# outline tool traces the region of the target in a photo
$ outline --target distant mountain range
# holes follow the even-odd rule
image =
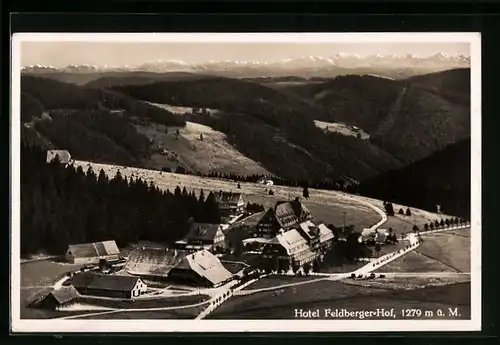
[[[375,55],[363,56],[352,54],[337,54],[329,57],[311,56],[270,61],[213,60],[202,62],[192,63],[181,60],[162,60],[150,61],[135,65],[114,66],[100,65],[71,65],[61,68],[44,65],[33,65],[23,67],[22,71],[26,73],[93,73],[139,71],[160,73],[178,71],[222,75],[236,77],[243,77],[292,74],[298,76],[312,77],[317,76],[328,76],[348,73],[353,69],[359,69],[365,73],[375,73],[382,71],[381,75],[387,76],[386,70],[403,69],[414,69],[416,74],[470,66],[470,58],[463,55],[448,55],[439,53],[425,57],[421,57],[409,54],[405,55]],[[406,77],[413,74],[409,72],[401,77]]]

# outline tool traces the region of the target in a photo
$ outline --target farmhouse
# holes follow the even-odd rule
[[[69,245],[65,255],[66,260],[71,263],[80,264],[98,264],[101,259],[104,259],[108,261],[115,261],[119,259],[119,253],[120,253],[115,241],[103,241],[101,242],[89,243]]]
[[[147,285],[139,277],[99,274],[88,272],[75,275],[72,279],[72,284],[79,293],[83,295],[87,295],[103,297],[109,297],[127,299],[131,299],[139,296],[147,292]]]
[[[199,250],[203,249],[212,250],[218,252],[222,252],[226,247],[225,241],[226,239],[221,225],[217,224],[195,223],[191,224],[189,233],[186,235],[182,241],[178,241],[177,244],[180,245],[184,244],[185,249],[192,250]]]
[[[174,283],[214,288],[220,286],[233,279],[233,275],[225,268],[217,257],[204,249],[195,253],[190,254],[181,260],[176,266],[171,269],[168,280]]]
[[[50,293],[37,303],[37,306],[41,308],[55,310],[62,310],[70,306],[75,304],[79,295],[76,289],[72,286],[62,286],[60,289],[51,291]]]
[[[147,248],[140,248],[131,253],[124,269],[129,274],[156,281],[167,281],[172,283],[208,287],[216,287],[232,279],[233,275],[223,266],[218,258],[207,250],[201,250],[194,253],[187,250],[174,249],[170,248],[159,249]]]
[[[243,212],[245,208],[245,202],[241,193],[237,193],[227,192],[220,191],[220,192],[215,194],[216,201],[219,207],[221,214],[221,216],[226,217],[239,214]]]
[[[66,150],[48,150],[47,153],[46,162],[48,163],[52,162],[57,156],[61,164],[67,164],[71,161],[71,157],[70,153]]]

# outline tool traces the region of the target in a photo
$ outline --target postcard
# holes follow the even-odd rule
[[[481,42],[480,33],[425,33],[56,33],[18,33],[12,37],[11,190],[11,326],[13,332],[262,332],[468,331],[481,329]]]

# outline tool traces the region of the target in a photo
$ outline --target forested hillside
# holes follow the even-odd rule
[[[332,133],[326,133],[314,124],[314,117],[322,117],[323,110],[293,96],[253,82],[223,78],[207,78],[202,80],[194,81],[157,82],[146,85],[115,86],[111,89],[139,99],[162,104],[218,109],[220,113],[189,116],[187,120],[204,124],[226,134],[230,143],[249,158],[259,162],[271,172],[289,180],[320,181],[327,179],[336,179],[347,176],[358,180],[373,176],[382,171],[400,166],[400,162],[389,154],[367,141],[362,141]]]
[[[112,91],[85,88],[52,80],[29,76],[23,76],[21,82],[21,118],[23,125],[21,134],[24,142],[46,149],[51,148],[60,148],[69,150],[74,158],[128,165],[139,165],[151,155],[149,139],[139,133],[133,125],[134,119],[159,123],[166,125],[185,125],[185,120],[165,110]]]
[[[467,92],[467,86],[455,86],[454,83],[467,84],[467,70],[454,70],[402,80],[393,80],[370,75],[347,75],[324,81],[305,81],[276,89],[266,86],[267,78],[264,82],[184,73],[166,79],[152,73],[108,76],[91,82],[85,87],[25,75],[22,80],[22,96],[23,140],[46,148],[51,147],[68,149],[75,158],[127,165],[162,168],[177,164],[186,170],[196,173],[197,167],[182,166],[183,156],[197,150],[197,160],[202,153],[203,141],[200,134],[199,145],[194,141],[176,151],[177,143],[183,140],[182,134],[186,121],[202,124],[220,132],[222,140],[267,171],[293,183],[319,185],[343,179],[361,181],[424,158],[470,135],[470,109],[461,102],[454,102],[455,98]],[[356,126],[370,135],[367,141],[318,128],[313,121],[317,119],[332,122],[342,122]],[[198,113],[174,114],[161,104],[190,108],[205,108],[211,111]],[[211,160],[209,152],[203,159]],[[248,169],[249,174],[255,173],[254,169]],[[286,80],[296,80],[289,76]]]
[[[27,97],[31,96],[31,100],[37,100],[37,110],[68,109],[88,110],[89,109],[122,109],[126,115],[150,119],[156,122],[163,123],[169,125],[183,125],[185,122],[177,116],[163,109],[159,108],[125,95],[108,90],[88,88],[60,82],[53,80],[30,76],[22,76],[21,81],[21,91]],[[29,117],[24,116],[24,120],[29,121]],[[39,104],[42,109],[39,109]]]
[[[457,141],[467,138],[470,134],[470,69],[456,69],[400,80],[396,80],[366,75],[352,75],[340,76],[326,82],[287,86],[280,89],[295,95],[324,110],[322,120],[333,122],[341,122],[359,127],[369,134],[373,143],[404,163],[410,163],[432,154]]]
[[[63,254],[68,244],[80,243],[113,239],[121,246],[140,240],[147,240],[163,242],[171,242],[181,238],[188,232],[188,219],[192,217],[199,222],[220,223],[220,215],[214,195],[210,194],[206,197],[202,194],[199,198],[178,187],[173,192],[163,191],[139,179],[125,180],[119,173],[110,181],[103,171],[95,172],[90,169],[85,172],[80,168],[65,167],[56,162],[49,164],[45,163],[45,153],[36,148],[23,145],[21,149],[21,254],[29,254],[44,251],[54,254]]]
[[[431,211],[436,211],[436,205],[440,205],[443,213],[470,219],[470,180],[471,176],[470,149],[471,142],[470,138],[449,146],[445,149],[429,157],[397,170],[390,171],[363,182],[355,191],[361,194],[384,200],[390,200],[397,203],[409,205]]]

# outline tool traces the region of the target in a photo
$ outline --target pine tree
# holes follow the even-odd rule
[[[406,211],[406,216],[411,216],[411,212],[410,208],[407,208]]]
[[[309,194],[308,187],[306,186],[304,186],[303,191],[303,197],[307,199],[309,198]]]
[[[206,219],[208,223],[217,224],[221,223],[221,217],[219,208],[215,198],[215,195],[211,192],[210,192],[205,202],[204,208],[204,212]]]

